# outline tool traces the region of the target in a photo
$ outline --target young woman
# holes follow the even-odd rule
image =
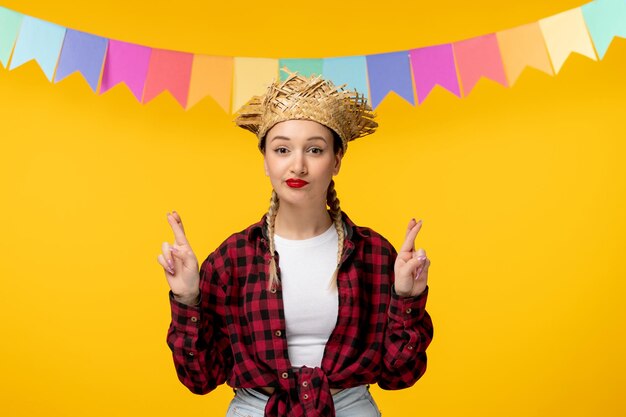
[[[428,291],[427,280],[430,262],[423,249],[415,250],[414,241],[422,225],[413,219],[409,222],[404,243],[398,252],[384,237],[369,228],[355,225],[340,207],[332,177],[338,174],[349,141],[373,132],[377,126],[371,108],[360,94],[335,88],[330,81],[291,73],[286,81],[273,83],[264,96],[251,99],[239,112],[235,123],[257,135],[265,167],[273,188],[270,207],[260,221],[226,239],[200,266],[185,236],[181,218],[176,212],[166,215],[176,241],[171,245],[164,241],[159,259],[170,287],[172,318],[167,337],[179,379],[194,393],[205,394],[225,382],[236,391],[226,416],[248,416],[252,417],[305,416],[325,417],[380,416],[380,412],[369,392],[369,384],[376,383],[384,389],[401,389],[413,385],[426,371],[426,350],[433,336],[432,322],[425,308]]]

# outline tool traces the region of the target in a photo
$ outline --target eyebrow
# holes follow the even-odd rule
[[[327,142],[325,138],[321,136],[314,136],[308,138],[307,141],[317,140],[319,139],[325,142],[325,143]],[[289,137],[281,136],[280,135],[272,138],[271,141],[273,141],[277,139],[290,140],[290,138]]]

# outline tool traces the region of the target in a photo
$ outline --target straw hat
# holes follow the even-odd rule
[[[326,80],[319,76],[306,77],[290,71],[284,67],[280,68],[289,74],[287,79],[281,82],[277,80],[270,85],[264,95],[253,97],[237,111],[237,115],[234,121],[238,126],[256,134],[259,140],[258,145],[261,151],[261,141],[269,130],[278,122],[294,119],[303,119],[315,121],[322,124],[335,131],[341,137],[344,154],[347,149],[347,142],[373,133],[379,125],[374,121],[375,114],[364,96],[355,90],[349,91],[343,88],[346,84],[336,87],[330,80]]]

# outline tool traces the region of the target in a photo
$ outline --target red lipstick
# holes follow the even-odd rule
[[[299,188],[303,187],[308,184],[308,182],[301,179],[297,179],[291,178],[286,180],[287,185],[292,188]]]

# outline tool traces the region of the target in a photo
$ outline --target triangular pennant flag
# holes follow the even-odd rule
[[[82,32],[68,29],[66,33],[54,81],[58,82],[74,72],[79,71],[87,81],[94,92],[96,92],[108,43],[108,39]]]
[[[367,79],[367,64],[365,56],[350,56],[348,57],[327,58],[323,60],[322,73],[324,77],[331,80],[337,87],[346,83],[345,90],[354,90],[363,95],[369,100],[369,95]]]
[[[396,52],[368,55],[366,57],[372,104],[372,108],[376,108],[389,92],[393,91],[413,105],[415,104],[414,99],[412,80],[408,51]]]
[[[231,95],[233,82],[233,74],[234,62],[233,57],[223,56],[212,56],[195,54],[192,67],[187,109],[191,108],[195,104],[208,95],[212,97],[226,113],[230,112]]]
[[[102,79],[99,93],[102,94],[121,82],[125,83],[140,103],[142,100],[142,95],[149,65],[150,57],[152,49],[147,47],[115,40],[109,40],[105,61]]]
[[[441,45],[426,47],[410,50],[409,54],[419,105],[423,102],[434,87],[438,84],[459,97],[461,96],[460,88],[457,76],[452,45],[450,44]]]
[[[514,84],[526,66],[530,66],[546,73],[550,75],[554,75],[541,30],[538,23],[536,22],[496,33],[497,37],[503,64],[510,85]]]
[[[485,77],[497,82],[504,86],[508,86],[497,41],[495,34],[489,34],[453,43],[453,48],[464,96],[469,94],[481,77]]]
[[[153,49],[151,54],[148,72],[146,79],[144,92],[143,103],[147,103],[165,90],[168,90],[184,109],[186,107],[193,59],[193,54],[168,50],[158,49]]]
[[[270,58],[259,58],[235,57],[234,64],[233,97],[233,105],[232,112],[234,113],[254,95],[263,95],[267,89],[278,77],[278,60]]]
[[[565,61],[572,52],[576,52],[593,60],[597,60],[593,47],[580,7],[542,19],[539,22],[553,66],[555,73],[558,73]]]
[[[322,67],[323,63],[322,59],[290,59],[279,59],[278,64],[279,68],[287,67],[292,73],[296,71],[301,75],[307,77],[314,75],[322,75]],[[287,79],[288,73],[280,70],[280,80],[283,81]]]
[[[35,59],[49,80],[52,81],[53,75],[62,46],[66,30],[64,27],[35,18],[28,16],[24,16],[20,29],[11,61],[10,65],[10,69],[14,69],[31,60]]]
[[[597,0],[581,6],[583,16],[599,57],[602,60],[612,40],[616,36],[626,38],[626,0]]]
[[[0,63],[5,67],[7,65],[17,37],[22,20],[25,15],[5,8],[0,6]]]

